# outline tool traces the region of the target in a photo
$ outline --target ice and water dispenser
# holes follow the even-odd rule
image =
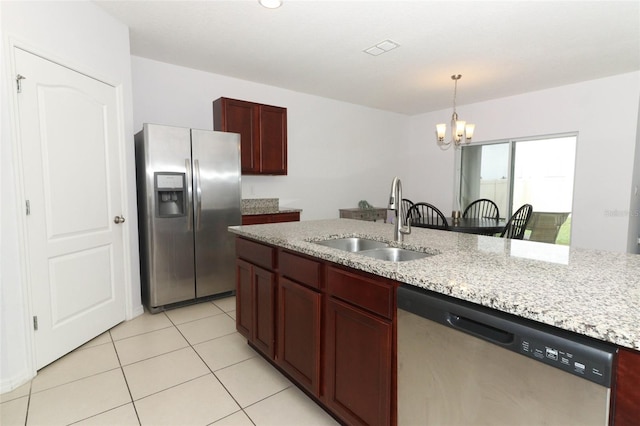
[[[186,213],[185,196],[186,189],[185,174],[173,172],[155,172],[155,193],[157,210],[156,211],[156,216],[162,218],[185,216]]]

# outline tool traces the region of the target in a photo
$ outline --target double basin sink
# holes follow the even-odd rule
[[[432,255],[429,253],[421,252],[402,248],[390,247],[388,243],[357,237],[333,239],[319,241],[315,241],[315,243],[321,245],[358,254],[364,256],[387,261],[398,262],[414,260],[426,257]]]

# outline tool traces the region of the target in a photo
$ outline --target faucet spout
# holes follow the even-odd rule
[[[410,221],[407,219],[407,225],[403,227],[403,222],[406,218],[408,212],[403,211],[402,194],[402,186],[401,181],[396,175],[392,182],[388,209],[396,211],[396,219],[394,222],[394,233],[393,237],[395,242],[403,242],[403,235],[410,234],[411,232]]]

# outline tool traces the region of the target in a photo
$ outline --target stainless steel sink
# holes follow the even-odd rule
[[[358,254],[370,257],[377,259],[395,262],[410,261],[430,256],[433,254],[406,249],[391,247],[384,248],[380,248],[363,251]]]
[[[389,246],[387,243],[363,238],[353,237],[347,238],[333,239],[315,242],[316,244],[351,252],[357,252],[374,249],[385,248]]]

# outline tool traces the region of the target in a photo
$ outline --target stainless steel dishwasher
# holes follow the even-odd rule
[[[398,425],[403,426],[426,425],[559,425],[608,425],[612,365],[615,347],[589,338],[408,285],[402,285],[398,290]]]

